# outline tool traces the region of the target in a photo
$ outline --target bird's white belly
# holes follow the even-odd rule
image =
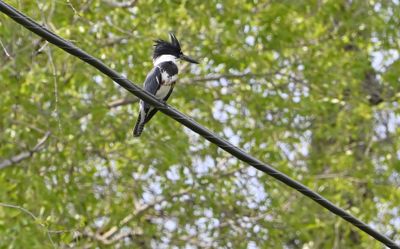
[[[161,85],[159,90],[157,92],[155,96],[160,99],[162,99],[166,97],[172,86],[171,84],[165,84]]]
[[[164,99],[168,94],[173,84],[177,79],[177,75],[174,75],[170,76],[165,70],[163,73],[162,71],[161,78],[163,83],[160,87],[155,96],[160,99]]]

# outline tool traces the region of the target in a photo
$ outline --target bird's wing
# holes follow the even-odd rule
[[[146,123],[157,113],[158,109],[154,108],[152,108],[147,114],[145,118],[144,123]],[[163,99],[163,101],[167,101],[173,90],[174,86],[175,85],[172,85],[167,95]]]
[[[153,107],[152,107],[148,113],[147,112],[144,122],[145,125],[157,112],[159,110],[157,109]]]
[[[144,85],[144,90],[154,95],[155,95],[158,89],[160,88],[161,84],[162,77],[160,68],[156,67],[154,67],[148,74],[145,80]],[[151,106],[146,103],[144,103],[144,108],[146,112],[147,112],[150,107]]]

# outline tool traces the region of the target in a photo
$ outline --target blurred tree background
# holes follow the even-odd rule
[[[181,76],[169,103],[248,152],[305,184],[396,241],[400,242],[400,110],[400,73],[399,46],[400,8],[398,0],[302,0],[229,0],[192,1],[118,0],[11,0],[7,2],[63,37],[73,42],[140,85],[152,66],[151,56],[153,40],[159,38],[168,39],[168,32],[173,31],[181,41],[184,51],[202,62],[198,65],[182,64]],[[160,113],[147,125],[140,139],[132,138],[132,130],[137,114],[137,99],[94,69],[28,31],[4,15],[0,14],[0,198],[0,248],[305,248],[383,248],[382,244],[288,187],[244,164],[166,116]]]

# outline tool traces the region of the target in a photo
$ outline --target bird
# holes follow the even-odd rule
[[[173,33],[169,33],[170,42],[160,39],[154,40],[153,63],[154,66],[147,75],[144,84],[144,90],[152,94],[157,98],[165,102],[168,100],[173,90],[178,77],[179,70],[177,64],[178,60],[183,60],[191,63],[198,64],[199,62],[192,58],[186,55],[182,52],[180,43]],[[142,100],[140,100],[139,107],[139,112],[136,124],[133,130],[133,136],[138,137],[141,135],[145,124],[156,114],[158,110]]]

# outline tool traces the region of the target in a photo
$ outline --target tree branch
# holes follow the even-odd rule
[[[134,7],[136,5],[137,1],[138,0],[133,0],[121,2],[109,0],[103,0],[103,2],[113,7],[122,8],[127,8]]]
[[[38,152],[44,148],[44,145],[50,136],[51,134],[51,132],[47,131],[44,136],[38,142],[33,148],[27,151],[24,151],[10,158],[0,161],[0,169],[1,169],[5,168],[14,164],[16,164],[24,160],[33,156],[33,154],[37,153]]]
[[[201,82],[214,81],[224,79],[232,79],[251,78],[270,77],[280,73],[281,69],[281,68],[275,71],[271,72],[261,73],[250,73],[252,72],[244,73],[240,73],[214,74],[210,74],[206,76],[200,76],[202,77],[197,76],[192,78],[185,78],[180,80],[179,83],[181,84],[185,84],[197,82]]]
[[[119,99],[112,101],[107,104],[107,106],[109,109],[134,103],[138,102],[140,100],[136,97],[128,97],[120,99]]]
[[[261,73],[257,74],[253,73],[228,74],[211,74],[207,76],[203,77],[199,77],[199,76],[191,78],[184,78],[178,81],[180,85],[195,83],[198,82],[202,82],[215,81],[223,79],[231,79],[252,78],[256,78],[275,75],[279,73],[279,69],[277,71],[269,73]],[[110,109],[115,108],[121,106],[127,105],[138,102],[140,100],[136,97],[126,97],[124,98],[115,100],[108,103],[107,106]]]
[[[108,241],[115,241],[120,240],[121,235],[117,235],[121,233],[116,233],[121,229],[119,228],[123,227],[133,219],[138,216],[142,214],[148,210],[154,208],[156,205],[168,200],[172,200],[173,198],[182,196],[183,195],[188,194],[194,189],[190,188],[186,188],[176,193],[170,195],[157,198],[152,202],[144,205],[141,205],[135,208],[134,212],[126,216],[120,223],[118,227],[116,226],[111,227],[109,230],[100,235],[101,239],[99,240],[103,242]],[[125,237],[127,236],[122,236]]]

